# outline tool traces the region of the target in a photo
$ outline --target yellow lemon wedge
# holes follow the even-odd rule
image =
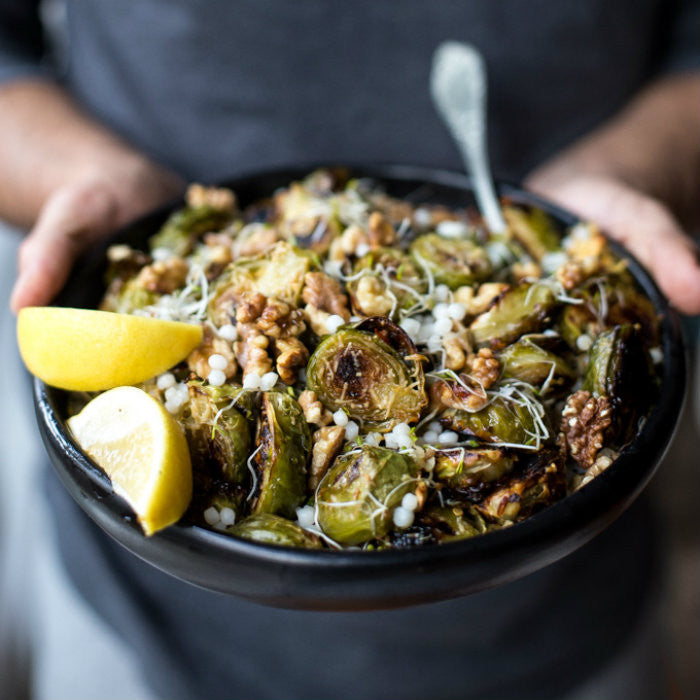
[[[157,400],[136,387],[124,386],[109,390],[90,401],[81,412],[66,421],[79,445],[108,475],[116,493],[124,498],[134,510],[145,534],[150,535],[178,521],[189,505],[192,495],[192,470],[188,446],[182,430],[177,422]]]
[[[115,387],[143,382],[167,370],[184,359],[202,340],[202,326],[138,316],[93,310],[53,307],[27,307],[18,312],[17,335],[21,356],[29,371],[51,386],[74,391],[99,391]]]

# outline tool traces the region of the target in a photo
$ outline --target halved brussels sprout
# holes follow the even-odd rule
[[[485,280],[493,270],[486,250],[469,239],[446,239],[434,233],[419,236],[410,246],[410,252],[420,269],[426,267],[433,276],[436,282],[445,284],[453,289]]]
[[[156,292],[145,289],[139,281],[137,277],[133,277],[120,284],[112,285],[110,289],[103,299],[99,308],[102,310],[128,314],[132,313],[137,310],[156,303],[161,295]]]
[[[225,532],[240,537],[261,543],[282,546],[308,548],[320,548],[321,544],[318,537],[304,530],[295,523],[281,516],[269,513],[261,513],[248,517],[240,522],[226,528]]]
[[[534,208],[527,210],[517,207],[507,206],[503,208],[503,213],[509,228],[510,233],[515,237],[532,257],[539,261],[546,253],[561,250],[561,241],[560,236],[549,216],[542,209]]]
[[[306,498],[306,466],[311,446],[311,435],[302,410],[297,401],[286,393],[276,392],[263,392],[262,397],[261,415],[258,427],[257,440],[258,450],[253,459],[258,479],[253,491],[255,496],[252,506],[252,513],[275,513],[293,518],[296,509]]]
[[[475,343],[480,347],[489,346],[493,349],[502,348],[518,339],[522,334],[538,331],[545,327],[550,312],[557,303],[555,295],[547,285],[536,283],[532,284],[524,283],[508,290],[486,311],[478,316],[471,324],[470,329]]]
[[[502,449],[476,448],[455,448],[448,451],[436,451],[434,473],[436,478],[451,488],[458,489],[466,489],[476,484],[495,481],[511,471],[515,460]]]
[[[310,249],[317,253],[322,254],[328,250],[331,242],[340,232],[341,227],[337,217],[337,212],[331,197],[332,190],[324,188],[319,192],[319,187],[313,187],[314,181],[321,185],[320,175],[314,180],[292,183],[289,188],[277,193],[274,198],[276,213],[276,224],[287,238],[296,242],[299,246]]]
[[[338,457],[320,483],[316,498],[319,525],[328,536],[341,544],[356,545],[386,535],[392,527],[392,514],[406,493],[415,489],[421,466],[407,456],[388,449],[365,445]]]
[[[502,524],[524,519],[534,512],[562,498],[565,493],[565,471],[561,455],[557,450],[545,449],[540,452],[522,469],[510,476],[480,503],[476,507],[482,514],[498,523]]]
[[[560,339],[538,334],[530,334],[521,337],[519,340],[505,348],[499,356],[503,370],[503,377],[517,379],[537,387],[542,387],[546,382],[548,388],[552,388],[570,385],[576,379],[576,372],[561,356],[550,349],[556,342],[561,343]]]
[[[589,362],[583,382],[582,388],[597,397],[606,396],[611,400],[612,419],[611,436],[625,441],[632,438],[637,432],[637,419],[645,413],[653,394],[654,389],[651,380],[652,372],[648,356],[645,351],[639,330],[635,326],[626,325],[615,327],[598,335],[590,351]]]
[[[242,258],[229,265],[212,286],[212,296],[207,311],[208,319],[215,325],[220,326],[231,322],[235,317],[234,308],[244,292],[258,292],[268,297],[273,297],[294,305],[298,305],[306,273],[312,266],[311,254],[300,250],[285,241],[280,241],[259,255],[251,258]]]
[[[581,305],[567,304],[562,311],[556,327],[560,335],[572,349],[577,350],[577,341],[579,337],[585,334],[594,337],[599,332],[601,325],[588,304]]]
[[[499,395],[495,396],[489,404],[482,409],[475,412],[458,409],[448,409],[442,414],[440,421],[445,427],[463,434],[472,436],[482,442],[534,446],[537,442],[537,434],[542,440],[547,437],[537,423],[545,420],[545,410],[533,395],[528,394],[526,402],[511,400]]]
[[[189,399],[180,418],[190,449],[194,467],[210,473],[219,474],[232,483],[241,484],[248,478],[247,462],[251,444],[251,424],[244,414],[251,415],[251,396],[239,386],[227,384],[216,387],[192,380],[188,382],[189,390]]]
[[[162,248],[168,249],[178,256],[184,256],[191,252],[197,240],[205,233],[222,229],[231,219],[231,211],[210,206],[206,204],[194,207],[188,206],[174,212],[156,234],[150,238],[149,243],[151,250]]]
[[[410,370],[402,357],[378,337],[368,332],[350,328],[343,328],[323,339],[310,359],[307,368],[307,384],[309,389],[315,392],[325,407],[333,411],[344,409],[350,417],[389,430],[395,423],[416,421],[427,402],[418,358],[405,358],[414,365]]]

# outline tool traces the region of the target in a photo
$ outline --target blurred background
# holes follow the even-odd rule
[[[9,311],[8,300],[15,273],[15,257],[21,234],[0,224],[0,322],[4,375],[0,397],[0,424],[3,428],[0,444],[0,660],[0,697],[4,700],[92,700],[96,697],[118,700],[151,700],[152,696],[141,682],[128,649],[76,596],[66,578],[54,549],[52,527],[47,516],[41,474],[48,462],[35,425],[29,379],[16,351],[15,318]],[[696,517],[700,498],[700,384],[696,370],[689,384],[685,411],[672,447],[650,488],[656,507],[665,560],[660,605],[661,633],[666,639],[666,658],[660,660],[668,669],[669,700],[690,700],[700,697],[700,528]],[[685,322],[694,367],[698,366],[698,318]]]

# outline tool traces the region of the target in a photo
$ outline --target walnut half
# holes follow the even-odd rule
[[[590,392],[581,390],[569,396],[562,412],[562,432],[569,455],[582,467],[587,469],[592,466],[595,461],[597,453],[604,446],[604,433],[611,424],[612,417],[610,400],[606,396],[594,397]]]

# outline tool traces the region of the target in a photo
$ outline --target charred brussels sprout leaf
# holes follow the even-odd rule
[[[378,337],[367,332],[349,328],[344,328],[325,338],[310,358],[307,368],[307,383],[310,390],[315,391],[324,406],[333,411],[343,408],[352,418],[388,428],[399,422],[411,422],[417,420],[422,409],[427,403],[418,359],[406,358],[415,365],[412,372],[402,357]]]
[[[410,253],[420,268],[425,267],[433,276],[436,282],[448,285],[451,289],[485,280],[491,272],[492,268],[486,251],[471,240],[465,239],[446,239],[434,233],[419,236],[411,245]]]
[[[483,516],[473,506],[435,506],[428,508],[421,516],[421,522],[431,526],[437,540],[443,542],[462,539],[467,539],[485,533],[488,528]]]
[[[513,400],[498,395],[487,406],[475,412],[458,409],[447,409],[440,420],[443,425],[462,434],[473,436],[480,441],[498,444],[536,446],[538,434],[542,439],[547,437],[542,427],[545,416],[544,408],[530,393],[525,401]]]
[[[230,211],[207,205],[192,207],[185,207],[173,213],[158,232],[149,240],[150,249],[163,248],[167,249],[179,256],[184,256],[191,252],[197,240],[205,233],[212,231],[218,231],[228,223],[231,217]]]
[[[624,325],[600,333],[590,351],[589,360],[582,388],[597,397],[606,396],[610,399],[612,410],[612,436],[625,442],[636,434],[638,418],[645,413],[651,399],[653,391],[650,363],[639,332],[635,326]]]
[[[560,247],[560,237],[549,216],[542,210],[535,208],[529,210],[508,206],[503,211],[511,233],[533,258],[540,260],[546,253],[558,251]]]
[[[546,284],[529,284],[525,283],[508,290],[496,301],[494,305],[475,319],[470,326],[473,339],[479,347],[489,346],[495,349],[502,348],[518,339],[522,334],[538,331],[545,327],[550,312],[557,303],[556,296]]]
[[[466,489],[476,484],[495,481],[511,471],[514,461],[503,449],[480,449],[455,448],[449,451],[436,452],[435,477],[451,488],[458,489]]]
[[[357,450],[338,456],[319,486],[316,499],[319,525],[326,534],[341,544],[356,545],[385,535],[391,530],[393,509],[399,505],[404,495],[414,489],[420,469],[416,462],[406,456],[384,448],[364,445]]]
[[[534,512],[560,499],[565,494],[565,472],[561,455],[556,450],[546,449],[538,454],[522,469],[506,478],[502,483],[477,506],[478,510],[488,518],[500,524],[524,519]]]
[[[507,378],[514,378],[540,388],[547,384],[548,388],[570,385],[576,378],[575,370],[559,355],[547,348],[552,342],[550,338],[545,335],[525,335],[513,344],[505,348],[500,355],[500,360],[503,367],[503,376]]]
[[[249,517],[234,525],[227,528],[225,532],[239,537],[261,543],[281,546],[307,548],[320,548],[320,540],[312,534],[305,531],[295,523],[283,517],[269,513],[260,513]]]
[[[258,448],[254,460],[259,477],[255,492],[256,496],[252,506],[252,513],[276,513],[289,517],[294,516],[295,508],[304,501],[306,486],[306,464],[311,445],[311,436],[301,408],[295,399],[287,394],[279,392],[264,392],[257,438]]]
[[[226,480],[236,484],[242,483],[247,477],[248,473],[246,463],[250,450],[251,439],[250,435],[251,425],[242,412],[250,411],[250,395],[240,387],[229,385],[217,387],[206,385],[198,381],[189,381],[189,400],[182,415],[181,420],[190,449],[195,469],[199,469],[209,473],[220,474]]]

